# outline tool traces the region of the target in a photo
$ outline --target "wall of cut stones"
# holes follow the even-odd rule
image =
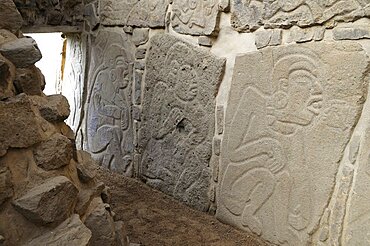
[[[370,127],[370,104],[368,100],[370,36],[370,3],[366,0],[330,0],[266,1],[212,0],[194,1],[172,0],[94,0],[85,2],[82,34],[69,37],[73,47],[68,56],[83,63],[70,63],[68,75],[75,84],[61,88],[75,101],[68,121],[76,133],[76,146],[89,152],[100,165],[130,177],[135,177],[194,208],[214,214],[219,220],[255,234],[274,244],[281,245],[365,245],[369,243],[370,214],[368,210],[369,185]]]

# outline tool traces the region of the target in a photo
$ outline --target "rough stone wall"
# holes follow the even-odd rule
[[[368,241],[367,228],[370,221],[367,206],[368,161],[369,103],[367,99],[370,43],[369,2],[360,0],[239,1],[235,0],[173,1],[126,1],[102,0],[90,2],[86,7],[85,31],[89,36],[91,59],[89,66],[84,124],[81,130],[83,147],[92,152],[102,165],[130,176],[136,176],[148,184],[198,209],[215,213],[220,220],[256,234],[274,244],[289,245],[366,245]]]

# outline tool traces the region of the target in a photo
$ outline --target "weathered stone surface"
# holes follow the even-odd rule
[[[311,26],[315,24],[322,24],[328,27],[332,27],[338,22],[347,22],[370,15],[368,1],[356,0],[334,0],[330,1],[314,0],[302,0],[288,1],[284,0],[270,1],[264,1],[254,0],[246,2],[238,0],[231,0],[231,7],[232,16],[231,20],[232,26],[239,31],[253,31],[262,26],[269,27],[277,27],[284,28],[296,25],[302,27]]]
[[[5,29],[0,29],[0,45],[4,44],[4,43],[12,41],[18,39],[16,35],[15,35],[9,31]]]
[[[90,230],[82,223],[78,215],[74,214],[53,230],[42,235],[30,241],[26,246],[38,246],[42,245],[55,246],[85,246],[90,245],[91,238],[92,234]]]
[[[100,198],[94,198],[90,205],[91,209],[90,213],[86,215],[86,219],[84,221],[85,225],[91,230],[92,234],[92,238],[90,244],[92,246],[110,245],[114,245],[116,240],[115,230],[114,223],[113,219],[110,214],[106,209],[105,205]]]
[[[282,40],[282,30],[260,30],[256,32],[255,31],[256,39],[255,43],[258,49],[260,49],[269,46],[276,46],[281,44]]]
[[[165,17],[168,4],[168,0],[124,0],[120,1],[110,0],[101,0],[100,7],[100,13],[101,23],[104,25],[124,25],[140,27],[165,27]]]
[[[193,1],[173,0],[172,9],[172,19],[171,21],[173,29],[177,32],[185,34],[198,35],[209,35],[213,33],[216,29],[217,22],[217,18],[219,13],[219,7],[218,1],[213,0]]]
[[[100,196],[103,192],[106,187],[105,187],[104,183],[100,182],[93,189],[89,189],[81,190],[80,191],[78,195],[75,210],[76,213],[82,216],[83,215],[86,213],[89,206],[93,199]]]
[[[366,25],[360,26],[361,25],[352,26],[354,25],[350,26],[345,26],[337,27],[333,29],[333,36],[335,40],[355,40],[367,38],[368,40],[370,37],[370,27]]]
[[[222,105],[218,105],[216,111],[216,130],[217,134],[219,135],[223,134],[224,124],[224,106]]]
[[[196,47],[189,45],[170,35],[158,35],[152,38],[147,61],[141,128],[139,134],[139,150],[142,155],[141,167],[142,171],[142,178],[146,180],[147,184],[175,197],[184,202],[200,210],[206,210],[208,206],[208,192],[210,177],[208,167],[212,151],[212,137],[214,133],[215,97],[223,72],[225,61],[217,58]]]
[[[71,141],[66,137],[60,134],[55,134],[49,139],[39,144],[34,151],[34,157],[37,165],[45,170],[53,170],[58,169],[69,164],[73,156],[73,145]]]
[[[23,68],[28,67],[35,64],[36,62],[40,60],[42,56],[40,51],[36,44],[35,40],[29,37],[25,37],[8,42],[4,44],[0,45],[0,53],[12,62],[18,68]]]
[[[30,95],[37,95],[41,96],[42,92],[45,87],[45,79],[39,68],[38,68],[34,65],[27,68],[20,68],[16,69],[16,76],[14,82],[15,87],[18,94],[20,93],[24,93]]]
[[[146,53],[146,49],[144,48],[140,48],[139,50],[138,48],[135,54],[135,58],[138,59],[145,59]]]
[[[217,204],[217,216],[220,220],[234,225],[244,230],[249,230],[276,244],[299,245],[307,245],[322,216],[332,194],[339,165],[343,152],[361,112],[367,88],[368,57],[359,44],[343,42],[336,43],[321,42],[316,43],[282,46],[237,57],[226,115],[225,130],[222,146],[220,173],[220,185]]]
[[[119,246],[128,246],[128,239],[126,229],[124,224],[123,221],[116,221],[118,222],[114,222],[114,224],[116,231],[116,245]]]
[[[99,164],[112,170],[119,172],[128,176],[132,176],[133,133],[133,129],[131,115],[131,109],[132,101],[131,96],[133,65],[134,59],[132,53],[135,47],[126,34],[119,28],[100,31],[92,46],[92,58],[89,71],[89,79],[87,105],[88,105],[86,118],[87,124],[84,135],[87,140],[86,150],[93,154],[93,158],[97,160]]]
[[[14,88],[13,83],[15,76],[15,66],[7,59],[0,54],[0,100],[2,100],[6,98],[8,98],[14,95]]]
[[[290,34],[289,41],[291,42],[295,42],[299,43],[308,42],[313,40],[318,41],[322,40],[324,37],[325,31],[325,27],[318,27],[302,28],[294,26],[290,30]]]
[[[85,20],[88,24],[90,28],[90,30],[95,30],[100,22],[100,17],[98,11],[98,2],[93,2],[95,3],[86,4],[84,8],[84,14]]]
[[[16,32],[21,28],[23,20],[13,1],[14,0],[2,0],[0,3],[1,14],[0,17],[0,29],[7,29],[13,31],[11,32]]]
[[[136,105],[140,105],[141,103],[142,86],[143,78],[143,72],[139,70],[135,70],[134,75],[134,102]]]
[[[13,193],[11,178],[11,174],[8,168],[4,167],[0,167],[0,207],[8,198],[12,197]]]
[[[38,104],[41,116],[45,119],[51,122],[61,122],[68,118],[70,111],[68,100],[62,95],[58,94],[54,95],[51,95],[46,97],[45,104]]]
[[[210,37],[206,36],[200,36],[198,39],[198,44],[202,46],[211,47],[213,43],[212,39]]]
[[[58,176],[47,180],[42,184],[30,190],[24,196],[17,199],[13,202],[13,204],[17,211],[34,223],[45,224],[61,222],[71,215],[76,202],[78,191],[77,189],[69,179],[63,176]]]
[[[95,161],[88,152],[80,150],[77,153],[78,158],[77,171],[79,179],[83,182],[88,182],[93,179],[96,175],[97,169],[97,164]]]
[[[3,127],[0,127],[0,150],[5,150],[10,147],[15,148],[26,148],[42,141],[48,136],[49,127],[46,121],[39,116],[37,110],[33,105],[29,98],[26,95],[22,94],[6,101],[0,101],[0,125]]]
[[[132,40],[135,45],[138,46],[145,44],[149,39],[149,28],[135,28],[133,31],[132,36]]]

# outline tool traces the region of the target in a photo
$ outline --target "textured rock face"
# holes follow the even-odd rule
[[[174,30],[180,33],[195,35],[209,35],[216,31],[217,18],[219,13],[219,5],[218,1],[212,0],[196,1],[192,1],[174,0],[172,6],[172,19],[171,23]]]
[[[2,100],[11,96],[14,95],[14,87],[13,82],[15,75],[15,66],[7,59],[0,54],[0,99]]]
[[[41,100],[38,106],[42,117],[50,122],[59,122],[63,121],[69,117],[70,111],[68,100],[62,95],[50,95],[45,98],[45,102],[44,104]]]
[[[309,243],[332,194],[339,165],[346,145],[349,141],[353,129],[360,115],[367,89],[368,57],[358,44],[344,42],[338,43],[323,42],[307,45],[293,45],[274,48],[267,48],[262,51],[237,57],[236,63],[226,115],[225,134],[222,145],[220,176],[221,180],[218,201],[217,217],[223,221],[234,225],[242,229],[251,231],[276,244],[305,245]]]
[[[11,180],[11,175],[9,169],[5,167],[1,167],[0,170],[0,207],[8,198],[12,197],[13,193],[12,185]]]
[[[135,47],[126,34],[122,30],[116,29],[112,29],[108,31],[101,31],[92,44],[92,56],[91,65],[89,71],[89,83],[87,105],[87,126],[84,133],[87,143],[86,148],[101,165],[115,171],[131,176],[132,172],[133,134],[133,129],[131,117],[131,94],[133,62],[134,62],[132,52]]]
[[[161,190],[192,206],[205,211],[208,205],[208,192],[210,176],[210,171],[208,165],[212,150],[211,142],[214,129],[215,94],[222,76],[224,67],[224,60],[217,58],[183,42],[169,35],[158,35],[152,38],[147,61],[145,84],[145,90],[142,117],[142,124],[139,134],[139,148],[142,155],[141,168],[143,177],[149,185]]]
[[[18,68],[16,71],[16,77],[13,83],[14,83],[15,87],[17,91],[17,94],[22,93],[24,93],[28,95],[36,95],[41,96],[43,90],[45,86],[45,79],[40,70],[35,66],[29,66],[31,67],[23,68]]]
[[[0,17],[0,29],[7,29],[13,32],[17,31],[21,28],[23,20],[14,3],[13,0],[2,0],[0,3],[1,14]]]
[[[101,0],[100,13],[101,23],[105,25],[124,25],[140,27],[165,27],[165,20],[166,12],[168,5],[168,0],[141,0],[143,1],[136,0],[132,1],[128,0],[117,1],[113,0]]]
[[[354,0],[350,0],[346,1],[342,0],[325,1],[317,0],[303,0],[287,1],[283,0],[271,1],[260,1],[254,0],[246,2],[237,0],[231,0],[232,23],[233,27],[240,31],[253,31],[262,26],[269,27],[281,27],[283,28],[295,25],[302,27],[311,26],[315,24],[324,24],[327,26],[333,26],[336,22],[352,21],[362,17],[369,16],[370,12],[370,7],[368,1]]]

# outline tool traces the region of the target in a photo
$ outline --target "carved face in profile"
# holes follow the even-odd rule
[[[107,71],[105,71],[107,77],[110,83],[112,83],[117,87],[122,89],[127,87],[127,86],[129,82],[129,69],[125,52],[122,48],[116,45],[113,45],[108,48],[106,52],[104,61],[106,66],[108,67]]]
[[[278,115],[278,120],[288,123],[293,123],[301,125],[306,125],[311,122],[314,116],[318,114],[322,106],[323,99],[321,82],[318,74],[318,70],[313,60],[312,60],[304,55],[295,54],[297,55],[290,55],[279,60],[275,65],[272,78],[277,90],[273,93],[272,103]]]

